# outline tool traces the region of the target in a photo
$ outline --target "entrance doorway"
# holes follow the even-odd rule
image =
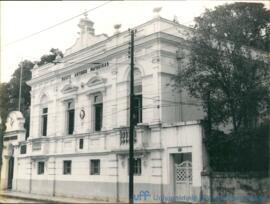
[[[8,182],[7,189],[12,189],[13,174],[14,164],[14,158],[12,155],[9,159],[8,166]]]
[[[173,155],[174,167],[174,183],[175,195],[179,198],[184,198],[186,199],[182,201],[190,201],[191,203],[192,189],[192,154],[190,153],[179,153]],[[190,200],[187,199],[191,198],[190,199]]]

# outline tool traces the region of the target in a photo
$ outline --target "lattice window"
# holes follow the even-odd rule
[[[175,175],[176,183],[187,183],[191,184],[192,182],[192,165],[190,161],[185,161],[180,164],[175,164]]]

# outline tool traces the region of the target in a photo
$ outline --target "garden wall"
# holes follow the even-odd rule
[[[258,203],[263,204],[270,203],[270,180],[269,176],[265,173],[234,173],[210,172],[212,173],[206,172],[202,172],[202,203],[224,203],[228,204],[250,203]]]

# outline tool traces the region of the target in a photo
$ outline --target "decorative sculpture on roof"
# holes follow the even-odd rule
[[[155,14],[154,18],[155,17],[160,17],[160,15],[159,14],[162,9],[162,7],[155,7],[153,10],[153,11]]]

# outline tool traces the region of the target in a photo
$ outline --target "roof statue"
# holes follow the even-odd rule
[[[162,7],[155,7],[153,10],[154,14],[155,14],[154,18],[159,17],[161,16],[159,14],[162,9]]]
[[[117,34],[120,33],[121,24],[116,24],[114,25],[115,33],[113,34]]]
[[[178,18],[175,14],[174,16],[173,21],[174,22],[179,24]]]

